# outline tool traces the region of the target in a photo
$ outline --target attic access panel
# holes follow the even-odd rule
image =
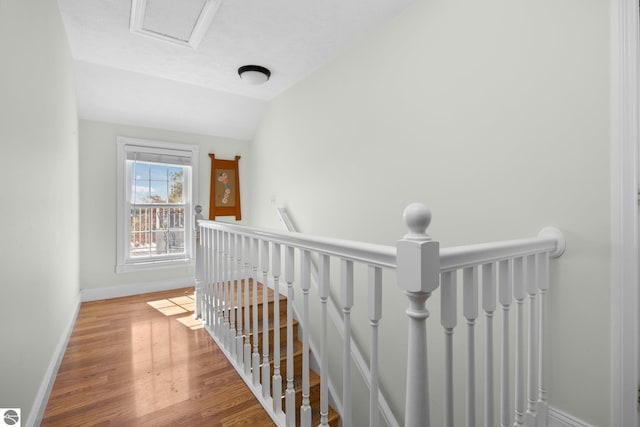
[[[130,20],[130,29],[132,33],[150,37],[158,40],[196,49],[210,26],[222,0],[132,0],[132,4]]]

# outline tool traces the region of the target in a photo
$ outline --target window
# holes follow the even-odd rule
[[[191,261],[193,252],[192,224],[193,220],[192,202],[196,187],[193,177],[198,175],[196,169],[198,154],[198,146],[144,140],[119,137],[117,142],[118,150],[118,247],[116,272],[122,272],[187,263]]]

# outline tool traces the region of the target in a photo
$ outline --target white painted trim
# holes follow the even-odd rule
[[[548,427],[593,427],[593,426],[571,415],[561,411],[553,407],[548,407],[548,414],[549,417],[548,422]]]
[[[158,270],[159,269],[191,267],[195,269],[195,259],[170,259],[164,260],[126,264],[116,266],[116,273],[124,273],[138,271]]]
[[[141,294],[189,287],[195,287],[195,278],[190,276],[181,278],[161,281],[141,282],[122,285],[109,287],[81,289],[81,301],[84,302],[128,296]]]
[[[44,377],[36,395],[35,402],[25,423],[27,427],[40,425],[48,402],[49,396],[54,384],[57,373],[65,352],[79,312],[81,300],[79,293],[73,310],[66,326],[54,351],[53,356],[45,373]]]
[[[637,387],[639,378],[638,363],[638,338],[640,330],[638,315],[638,253],[638,128],[640,120],[638,105],[639,70],[638,65],[638,47],[640,40],[637,0],[614,0],[612,4],[611,23],[611,86],[612,97],[611,108],[611,241],[612,245],[611,264],[611,419],[611,427],[630,427],[639,425],[638,412],[636,405]]]
[[[185,262],[195,262],[195,242],[194,235],[190,232],[194,227],[194,217],[195,207],[198,203],[196,199],[199,193],[199,174],[198,169],[199,149],[198,145],[144,139],[121,136],[117,136],[116,141],[117,150],[116,207],[117,212],[116,221],[117,244],[115,272],[118,274],[133,271],[152,269],[155,264],[159,268],[166,266],[178,266]],[[185,247],[186,251],[184,259],[163,260],[135,263],[127,262],[127,255],[129,238],[125,238],[129,231],[129,218],[124,214],[130,207],[129,202],[126,198],[128,182],[128,176],[126,162],[126,146],[134,146],[159,150],[168,150],[191,153],[191,158],[189,175],[184,178],[191,190],[185,194],[187,207],[185,217]]]

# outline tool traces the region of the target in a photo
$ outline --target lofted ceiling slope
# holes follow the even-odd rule
[[[77,89],[79,114],[81,118],[207,134],[246,140],[252,138],[268,101],[307,76],[372,30],[404,9],[412,0],[122,0],[58,0],[77,69]],[[249,64],[258,64],[271,69],[271,77],[267,83],[257,86],[248,85],[238,77],[237,68]]]

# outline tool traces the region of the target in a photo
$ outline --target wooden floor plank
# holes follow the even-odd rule
[[[273,426],[273,422],[204,329],[193,330],[178,321],[185,313],[167,316],[146,303],[170,298],[188,308],[187,296],[194,291],[190,288],[93,302],[83,303],[53,387],[42,422],[42,426],[236,426],[240,425]]]

